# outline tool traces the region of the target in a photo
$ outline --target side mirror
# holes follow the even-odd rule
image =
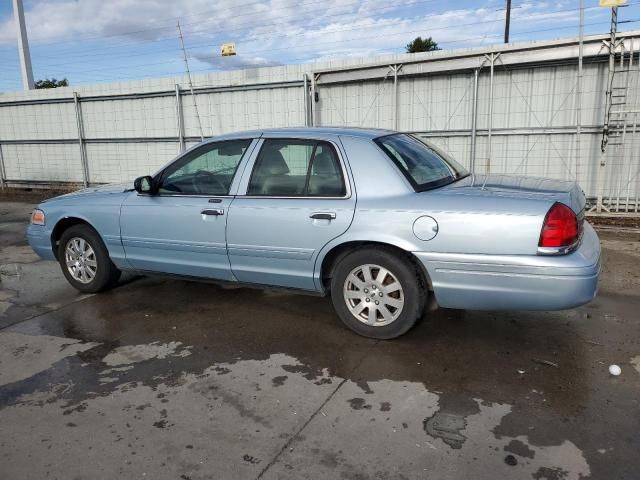
[[[153,178],[150,176],[142,176],[135,179],[134,184],[134,189],[139,193],[150,194],[154,194],[153,183]]]

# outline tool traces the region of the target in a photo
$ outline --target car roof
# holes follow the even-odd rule
[[[271,134],[276,134],[279,136],[290,134],[296,136],[302,136],[306,134],[315,135],[319,135],[317,134],[352,136],[371,139],[390,134],[398,133],[392,130],[369,128],[343,127],[286,127],[282,128],[257,129],[224,134],[207,139],[204,141],[215,141],[225,139],[255,137],[267,136]]]

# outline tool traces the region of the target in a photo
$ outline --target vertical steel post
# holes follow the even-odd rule
[[[631,212],[630,203],[630,193],[633,175],[632,173],[633,159],[637,158],[636,153],[636,142],[631,141],[630,149],[629,166],[627,176],[628,182],[626,186],[625,212]],[[632,134],[632,138],[636,139],[635,138],[637,134],[637,112],[633,114]]]
[[[474,68],[474,87],[472,111],[471,139],[470,162],[470,169],[472,174],[475,174],[476,150],[477,111],[478,107],[478,79],[480,67]]]
[[[304,127],[310,127],[309,114],[309,83],[307,74],[303,74],[303,91],[304,113]]]
[[[78,94],[74,90],[73,95],[76,118],[81,163],[83,171],[83,183],[86,188],[89,183],[89,177],[88,166],[85,143],[84,142],[84,132],[82,116],[80,104]]]
[[[175,84],[176,106],[177,127],[178,135],[178,139],[179,151],[182,152],[185,150],[184,129],[184,123],[182,103],[180,88],[179,84]]]
[[[487,158],[486,173],[489,174],[491,169],[492,151],[492,134],[493,112],[493,105],[494,83],[494,67],[495,61],[500,54],[491,53],[489,57],[490,65],[490,82],[489,103],[488,122],[488,126],[487,149],[488,149]]]
[[[6,177],[4,161],[2,148],[2,144],[0,142],[0,189],[4,190],[6,181]]]
[[[398,129],[398,84],[397,86],[398,78],[398,69],[399,71],[397,64],[392,66],[394,76],[393,81],[393,129],[396,130]]]
[[[316,124],[316,98],[315,100],[316,94],[316,85],[317,77],[315,73],[312,73],[311,80],[311,98],[310,107],[311,105],[310,113],[311,121],[310,126],[315,128]]]
[[[504,44],[509,43],[510,33],[510,27],[511,5],[511,0],[507,0],[506,3],[505,23]]]
[[[29,46],[23,9],[22,0],[13,0],[14,18],[15,18],[17,38],[23,85],[24,90],[30,90],[34,88],[34,84]]]
[[[584,0],[580,0],[580,15],[579,38],[578,76],[577,78],[575,99],[576,109],[576,126],[575,165],[575,179],[578,180],[578,171],[581,153],[581,138],[582,116],[582,85],[583,77],[584,27]]]

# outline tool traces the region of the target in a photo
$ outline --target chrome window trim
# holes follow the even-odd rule
[[[237,197],[241,198],[252,199],[286,199],[290,200],[292,199],[301,200],[345,200],[351,198],[351,195],[342,197],[315,196],[278,196],[244,195],[238,195]]]
[[[251,165],[246,166],[251,168],[243,188],[244,193],[238,192],[237,197],[251,199],[287,199],[324,200],[343,200],[350,199],[352,194],[350,177],[348,175],[345,162],[339,144],[333,140],[327,138],[297,137],[260,137],[261,143],[254,148],[255,154],[251,160]],[[249,181],[253,172],[258,156],[264,144],[264,140],[275,140],[322,141],[330,143],[336,152],[341,169],[346,192],[344,196],[275,196],[253,195],[247,195],[246,193],[249,187]]]
[[[217,199],[234,198],[236,195],[213,195],[191,194],[162,194],[160,193],[151,195],[146,193],[137,193],[138,196],[161,197],[179,197],[200,198]]]

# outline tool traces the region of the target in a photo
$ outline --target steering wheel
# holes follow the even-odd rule
[[[194,189],[197,193],[204,194],[210,194],[210,191],[204,191],[200,186],[201,183],[209,184],[213,184],[217,188],[219,188],[220,192],[219,194],[224,194],[226,188],[213,173],[205,170],[198,170],[192,178],[192,184]]]

